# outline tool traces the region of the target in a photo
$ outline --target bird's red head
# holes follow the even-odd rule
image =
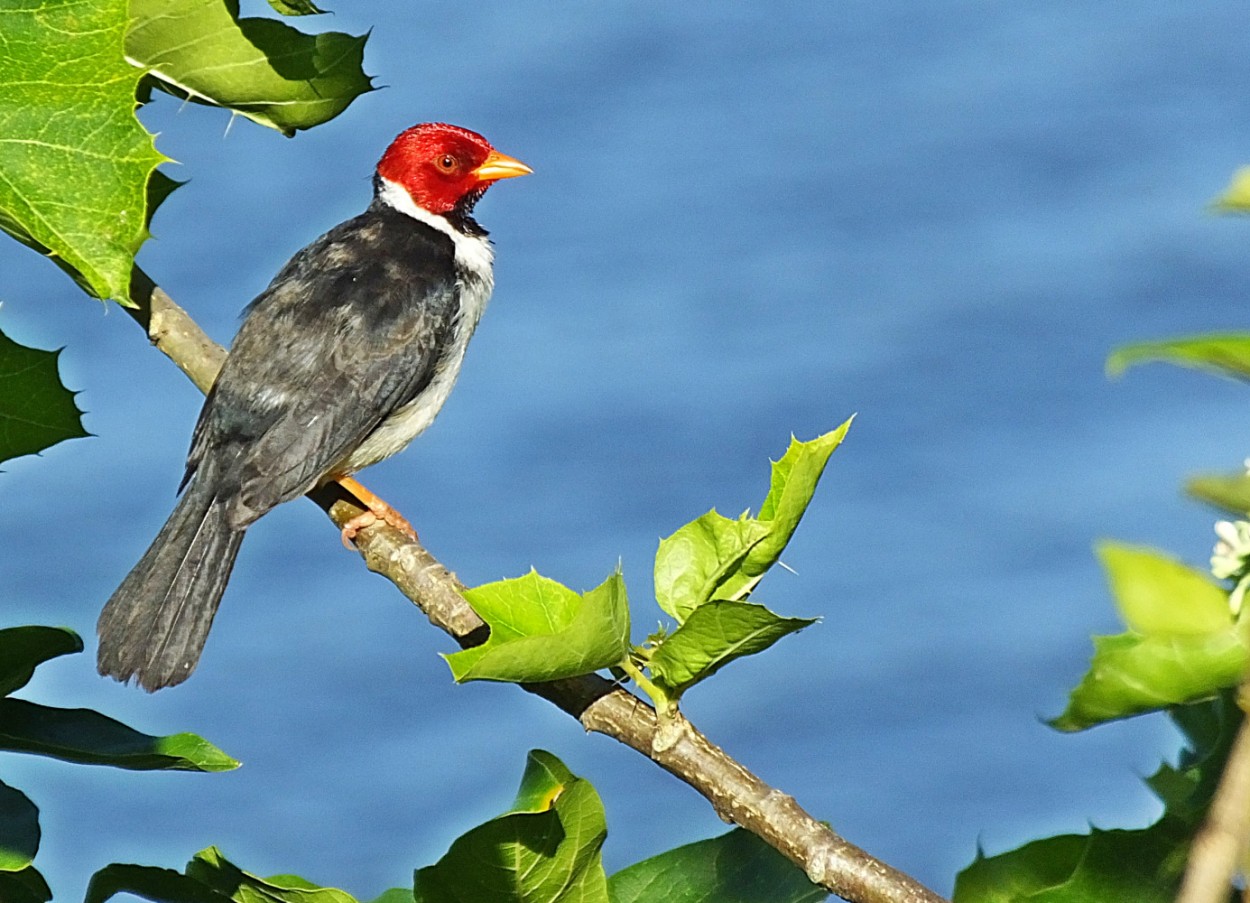
[[[467,197],[478,196],[495,181],[531,173],[531,169],[519,161],[498,152],[481,136],[469,130],[444,123],[423,123],[403,131],[389,146],[379,162],[377,172],[380,177],[403,187],[418,206],[431,213],[442,214],[450,212]]]

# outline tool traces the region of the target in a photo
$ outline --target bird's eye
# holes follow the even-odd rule
[[[445,154],[438,159],[436,164],[441,171],[448,173],[454,171],[457,167],[457,160],[455,156],[451,154]]]

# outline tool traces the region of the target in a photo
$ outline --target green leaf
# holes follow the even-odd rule
[[[814,623],[813,619],[790,618],[780,617],[761,605],[742,602],[715,600],[695,610],[681,627],[663,639],[651,653],[648,664],[654,680],[677,692],[706,678],[733,660],[765,650],[779,639]]]
[[[555,801],[566,788],[580,779],[556,756],[544,750],[534,749],[527,754],[526,763],[517,794],[511,807],[505,814],[545,812],[551,810]]]
[[[358,903],[354,897],[339,889],[321,887],[299,877],[286,875],[261,878],[244,871],[226,859],[217,847],[210,847],[196,854],[186,869],[186,874],[207,887],[241,903]]]
[[[838,429],[805,443],[792,437],[790,447],[779,462],[773,462],[770,488],[757,518],[750,518],[749,512],[732,521],[713,510],[660,541],[655,566],[656,597],[661,608],[681,623],[691,612],[712,599],[740,600],[750,594],[763,575],[779,559],[807,507],[830,455],[842,442],[852,421],[848,419]]]
[[[393,888],[386,891],[370,903],[419,903],[414,896],[413,890],[406,888]]]
[[[160,89],[194,102],[225,107],[288,136],[335,118],[360,94],[373,90],[371,80],[361,69],[366,37],[333,32],[308,35],[280,21],[261,18],[238,18],[238,0],[132,0],[133,26],[126,37],[126,55],[135,65],[146,68]]]
[[[308,0],[269,0],[270,6],[276,11],[283,15],[290,16],[299,16],[324,14],[325,10],[320,9]]]
[[[416,871],[414,896],[423,903],[541,903],[608,903],[607,884],[601,861],[601,848],[607,832],[602,802],[589,782],[573,775],[551,754],[537,749],[531,753],[517,803],[532,811],[513,810],[469,831],[454,842],[446,855],[434,865]]]
[[[39,847],[40,835],[37,807],[20,791],[0,782],[0,873],[20,872],[30,866]]]
[[[465,598],[490,627],[490,638],[482,645],[444,656],[457,681],[481,679],[517,682],[542,682],[589,673],[620,662],[629,652],[629,612],[623,578],[619,569],[597,588],[582,595],[532,571],[525,576],[484,585],[465,592]]]
[[[811,883],[800,869],[753,834],[740,828],[720,836],[679,847],[633,865],[613,875],[609,880],[612,903],[760,903],[818,903],[828,898],[827,891]]]
[[[1097,550],[1107,575],[1120,615],[1132,630],[1145,635],[1161,634],[1187,636],[1200,636],[1226,632],[1234,625],[1226,591],[1208,576],[1156,550],[1104,541]]]
[[[1173,708],[1168,713],[1186,738],[1186,747],[1182,750],[1176,767],[1165,762],[1146,782],[1165,805],[1167,816],[1195,829],[1205,816],[1222,774],[1235,738],[1244,716],[1236,701],[1234,691],[1228,690],[1211,700]]]
[[[17,872],[0,872],[0,899],[7,903],[47,903],[52,900],[51,891],[41,874],[32,866]]]
[[[150,227],[151,219],[156,211],[174,191],[187,184],[186,180],[176,180],[159,169],[153,172],[147,187],[147,219],[146,224]]]
[[[38,453],[64,440],[88,436],[81,423],[81,412],[75,403],[75,393],[65,388],[59,378],[57,363],[60,351],[44,351],[22,346],[0,332],[0,462],[24,455]]]
[[[235,769],[239,763],[202,738],[188,733],[159,737],[146,735],[93,710],[52,708],[13,698],[0,699],[0,750],[38,754],[84,764],[108,765],[133,770],[176,770],[215,772]]]
[[[790,445],[780,461],[773,462],[770,489],[761,507],[758,518],[772,523],[774,534],[772,542],[777,545],[777,553],[785,545],[809,504],[830,456],[844,440],[853,420],[851,417],[835,430],[807,442],[801,442],[792,436]],[[778,537],[777,533],[784,534],[784,540]],[[760,550],[757,555],[763,555],[765,550]]]
[[[161,903],[233,903],[234,898],[220,894],[196,879],[170,869],[130,864],[112,864],[97,871],[91,879],[83,903],[103,903],[119,893],[126,893]]]
[[[1106,542],[1099,550],[1120,613],[1131,632],[1094,638],[1095,652],[1089,671],[1071,694],[1066,711],[1051,724],[1059,730],[1081,730],[1099,723],[1206,698],[1238,682],[1250,661],[1245,628],[1234,623],[1228,607],[1227,593],[1204,574],[1153,550]]]
[[[769,535],[768,525],[746,518],[734,520],[725,518],[713,509],[660,541],[655,561],[655,587],[657,602],[664,611],[681,623],[698,607],[708,602],[725,581],[740,568],[750,550]]]
[[[242,870],[227,860],[215,846],[196,854],[183,874],[172,870],[141,865],[115,864],[100,870],[93,876],[84,903],[101,903],[120,893],[128,893],[163,903],[358,903],[353,896],[341,890],[318,886],[298,876],[284,875],[261,878]],[[374,903],[400,903],[404,898],[389,890]],[[401,889],[410,902],[411,893]]]
[[[6,903],[46,903],[52,899],[51,892],[42,876],[31,864],[39,846],[40,836],[37,807],[21,792],[0,782],[0,899]]]
[[[1132,901],[1136,903],[1170,903],[1175,896],[1190,837],[1184,826],[1166,819],[1144,830],[1093,830],[1089,835],[1064,835],[1035,841],[1015,850],[987,858],[979,852],[976,861],[957,876],[952,903],[1088,903],[1092,901]]]
[[[764,573],[779,559],[807,508],[830,457],[843,441],[852,423],[852,417],[836,429],[807,442],[801,442],[792,436],[790,446],[780,460],[772,464],[770,488],[757,517],[769,525],[769,535],[765,540],[752,548],[743,565],[740,581],[745,585]],[[733,591],[733,580],[727,588]]]
[[[126,302],[134,256],[147,235],[147,184],[157,165],[165,160],[134,115],[136,89],[142,74],[126,63],[122,50],[128,14],[128,0],[46,0],[0,5],[0,33],[3,37],[5,64],[0,73],[0,229],[51,258],[94,296]]]
[[[6,696],[28,683],[38,665],[58,656],[80,652],[84,649],[81,638],[71,629],[33,625],[0,629],[0,696]]]
[[[1229,474],[1213,474],[1196,476],[1187,481],[1186,490],[1192,497],[1237,516],[1245,516],[1250,510],[1250,476],[1243,470]]]
[[[1118,376],[1131,366],[1146,362],[1159,361],[1204,370],[1239,379],[1250,379],[1250,334],[1244,333],[1202,335],[1170,340],[1136,343],[1116,349],[1109,357],[1106,365],[1109,375]]]
[[[1095,653],[1089,671],[1071,694],[1067,708],[1051,725],[1062,731],[1082,730],[1101,723],[1210,697],[1220,690],[1236,684],[1243,676],[1250,659],[1242,636],[1231,630],[1204,637],[1119,635],[1094,637]]]
[[[1250,167],[1243,167],[1236,170],[1229,185],[1223,194],[1212,203],[1213,212],[1226,213],[1250,213]]]

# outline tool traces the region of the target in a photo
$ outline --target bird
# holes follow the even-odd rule
[[[372,201],[363,213],[338,225],[297,252],[247,308],[224,365],[206,397],[193,433],[177,504],[145,553],[105,604],[97,625],[99,673],[127,684],[132,680],[149,692],[183,683],[196,668],[247,528],[272,508],[336,480],[367,509],[341,528],[345,545],[371,524],[381,520],[416,538],[404,517],[352,478],[357,471],[401,451],[436,418],[457,381],[467,346],[493,290],[493,247],[473,214],[476,203],[494,182],[531,173],[529,166],[496,150],[481,134],[436,121],[416,125],[400,133],[385,150],[374,171]]]

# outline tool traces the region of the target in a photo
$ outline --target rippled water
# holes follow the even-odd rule
[[[1159,717],[1066,737],[1044,728],[1087,663],[1089,634],[1118,629],[1089,546],[1102,535],[1163,545],[1199,563],[1209,551],[1211,514],[1179,498],[1178,481],[1192,470],[1232,469],[1246,454],[1242,388],[1189,373],[1149,367],[1111,384],[1101,374],[1106,351],[1124,341],[1245,325],[1246,223],[1208,217],[1202,208],[1250,152],[1245,136],[1245,4],[1051,4],[1040,10],[988,3],[694,4],[652,10],[624,4],[517,4],[485,10],[399,4],[343,9],[325,27],[373,31],[367,63],[385,85],[328,126],[290,141],[221,113],[161,101],[143,115],[190,183],[162,209],[142,262],[220,340],[230,338],[238,311],[297,246],[364,206],[372,163],[395,131],[418,120],[447,119],[479,129],[538,173],[497,187],[479,209],[498,246],[498,288],[454,398],[435,427],[406,454],[371,471],[367,482],[411,516],[429,547],[471,584],[537,569],[582,590],[623,562],[641,638],[661,615],[648,600],[655,541],[713,505],[733,514],[763,498],[769,456],[859,414],[785,560],[799,573],[770,576],[759,598],[784,614],[820,615],[823,622],[689,694],[688,713],[718,742],[857,843],[945,892],[980,844],[992,852],[1046,832],[1146,823],[1156,807],[1140,781],[1177,742]],[[700,799],[641,759],[508,686],[453,686],[437,653],[452,648],[381,581],[365,573],[313,507],[299,502],[268,516],[250,535],[199,673],[184,687],[151,697],[96,680],[87,655],[48,666],[26,695],[64,705],[92,705],[152,732],[197,730],[247,763],[225,776],[128,774],[4,757],[5,777],[42,806],[44,868],[62,899],[75,899],[93,869],[116,859],[176,866],[211,842],[256,873],[293,872],[370,897],[438,857],[457,834],[510,802],[527,748],[549,748],[601,788],[609,814],[609,868],[723,829]],[[66,623],[90,638],[97,610],[167,515],[198,403],[194,390],[142,340],[127,317],[79,298],[63,276],[10,242],[0,249],[0,328],[26,343],[66,347],[62,365],[96,435],[8,465],[0,480],[6,623]]]

